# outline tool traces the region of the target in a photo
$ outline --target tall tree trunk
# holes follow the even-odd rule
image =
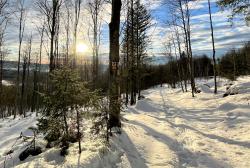
[[[20,82],[20,67],[21,55],[21,51],[22,47],[23,37],[25,26],[25,22],[24,13],[25,11],[23,2],[25,1],[20,1],[20,7],[19,11],[20,9],[19,26],[19,38],[18,55],[18,59],[17,72],[17,76],[16,87],[17,91],[16,98],[16,107],[17,105],[14,115],[14,119],[16,116],[17,111],[18,109],[19,113],[23,112],[19,109],[20,105],[19,103],[20,90],[19,86]]]
[[[77,152],[81,153],[81,140],[80,125],[80,114],[78,109],[77,108],[76,106],[77,118],[77,133],[78,145],[79,151]]]
[[[126,35],[126,57],[124,57],[124,60],[127,60],[125,61],[124,62],[125,66],[127,73],[126,71],[125,84],[126,82],[125,86],[126,90],[125,88],[126,95],[125,100],[126,98],[125,102],[126,106],[128,105],[129,101],[129,79],[130,81],[129,76],[129,71],[130,67],[129,60],[130,62],[129,55],[129,27],[128,29],[129,19],[130,14],[129,5],[129,1],[127,1],[127,16],[126,21],[127,19]]]
[[[130,72],[131,76],[131,92],[130,101],[130,105],[134,105],[136,102],[136,82],[135,65],[135,61],[134,46],[135,42],[134,44],[134,2],[135,1],[131,0],[131,33],[130,31],[131,35],[131,45],[130,43],[131,47],[131,74]]]
[[[109,128],[116,127],[121,127],[120,114],[120,100],[119,75],[119,71],[118,67],[119,63],[119,41],[120,21],[120,17],[121,7],[122,5],[121,0],[112,0],[112,12],[111,21],[109,25],[110,33],[110,60],[109,64],[110,78],[109,95],[110,103],[109,107],[110,111],[109,126]]]
[[[28,55],[27,70],[27,74],[26,83],[27,81],[26,86],[29,87],[29,83],[30,69],[31,58],[32,46],[32,33],[29,39],[28,46]]]
[[[190,60],[191,60],[190,57],[189,41],[188,38],[188,29],[187,27],[184,13],[182,0],[178,0],[181,13],[181,17],[182,21],[184,34],[185,38],[185,43],[186,53],[188,57],[188,65],[189,77],[192,82],[191,77],[192,79],[192,67],[191,63],[192,64]],[[193,92],[193,88],[191,85],[192,92],[192,96],[194,96]],[[187,89],[186,90],[187,92]]]
[[[213,24],[211,10],[211,5],[210,0],[208,0],[209,10],[210,19],[211,35],[212,39],[213,55],[213,63],[214,79],[214,83],[215,87],[214,89],[214,93],[217,94],[217,70],[216,65],[217,67],[215,55],[216,53],[215,49],[214,34]]]
[[[24,109],[23,109],[25,104],[24,100],[25,96],[24,97],[25,91],[25,86],[26,72],[27,62],[27,58],[24,58],[23,67],[22,81],[21,94],[20,109],[21,115],[22,113],[24,117],[26,117],[26,113]]]
[[[236,80],[236,52],[234,52],[233,55],[233,80]]]
[[[37,76],[41,77],[41,73],[42,63],[42,54],[43,44],[43,40],[45,28],[45,23],[44,23],[40,33],[40,40],[39,55],[39,75]],[[38,86],[38,91],[42,90],[41,89],[40,86],[41,88],[40,84],[40,80],[37,80]]]
[[[50,71],[51,73],[54,69],[55,68],[54,64],[55,66],[54,61],[54,38],[55,34],[54,31],[52,32],[51,33],[50,48],[50,64],[49,65]]]
[[[190,72],[190,76],[192,92],[192,97],[194,97],[195,87],[194,71],[194,64],[192,56],[193,57],[192,49],[191,40],[191,35],[190,20],[190,13],[189,6],[188,2],[186,2],[187,18],[187,32],[188,38],[189,52],[188,56],[189,54],[189,60]]]
[[[34,112],[36,108],[37,102],[37,94],[38,90],[37,79],[38,63],[38,57],[36,57],[36,61],[34,73],[33,84],[33,89],[32,98],[31,102],[32,100],[31,107],[31,112]]]

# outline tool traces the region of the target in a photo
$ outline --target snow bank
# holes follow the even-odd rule
[[[6,86],[10,86],[13,85],[10,81],[4,80],[2,80],[2,84]]]
[[[32,126],[35,127],[37,123],[35,113],[25,118],[20,117],[13,119],[10,117],[5,119],[1,119],[0,123],[0,167],[11,168],[11,167],[24,168],[32,168],[36,167],[43,168],[66,167],[76,167],[107,168],[111,168],[115,165],[121,162],[122,151],[119,151],[117,145],[111,141],[111,145],[110,148],[106,147],[101,139],[97,137],[93,137],[89,132],[88,126],[91,125],[86,122],[86,130],[84,134],[84,138],[82,140],[82,152],[79,156],[78,151],[78,143],[70,144],[69,150],[69,154],[64,157],[60,156],[60,148],[54,147],[56,148],[46,149],[46,142],[40,134],[36,139],[36,146],[40,146],[43,152],[39,155],[35,156],[30,156],[26,159],[24,161],[20,161],[19,158],[20,153],[26,149],[31,140],[24,141],[24,139],[20,137],[21,131],[24,136],[28,137],[32,137],[34,133],[28,128]],[[11,151],[11,153],[7,155]]]

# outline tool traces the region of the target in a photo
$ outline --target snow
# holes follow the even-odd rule
[[[137,102],[135,106],[128,107],[122,114],[123,121],[122,126],[122,134],[114,134],[110,140],[110,145],[108,148],[103,144],[101,140],[88,134],[88,130],[85,130],[84,137],[82,143],[82,154],[78,155],[78,148],[77,143],[70,145],[69,154],[65,157],[60,157],[60,148],[43,149],[43,153],[34,157],[29,157],[23,162],[18,161],[18,153],[24,149],[25,144],[22,140],[18,140],[15,146],[15,150],[8,162],[7,167],[16,167],[27,168],[40,167],[44,168],[57,167],[77,167],[100,168],[111,168],[115,167],[122,168],[205,168],[250,168],[250,76],[244,76],[233,82],[220,78],[218,82],[218,94],[213,94],[213,79],[197,79],[197,87],[202,91],[193,99],[190,92],[182,93],[181,89],[172,89],[165,85],[161,87],[158,86],[141,92],[145,98]],[[34,114],[29,117],[24,118],[0,120],[0,167],[3,167],[3,163],[5,156],[21,132],[31,137],[32,135],[28,128],[36,123],[36,118]],[[237,88],[238,94],[222,97],[229,88]],[[44,146],[45,142],[41,138],[37,141],[40,146]]]
[[[4,80],[2,80],[2,84],[6,86],[10,86],[13,85],[10,81]]]
[[[149,89],[142,94],[147,98],[138,102],[137,105],[128,108],[124,115],[127,121],[124,124],[124,130],[139,153],[140,159],[145,161],[144,167],[185,167],[216,168],[229,168],[233,167],[238,168],[246,168],[250,167],[250,130],[250,93],[250,77],[240,77],[231,87],[239,89],[239,94],[230,96],[223,98],[223,95],[226,91],[228,81],[220,78],[217,96],[213,94],[214,85],[213,84],[213,79],[208,80],[198,80],[197,83],[202,92],[198,94],[192,99],[190,92],[186,93],[182,93],[179,89],[169,89],[167,85],[160,87]],[[143,167],[141,166],[133,166],[136,167]]]
[[[13,119],[13,117],[9,117],[4,119],[0,119],[0,167],[3,167],[3,163],[5,159],[8,164],[8,165],[12,165],[18,162],[18,156],[17,154],[22,150],[26,143],[22,141],[21,142],[20,135],[21,133],[26,136],[33,136],[33,132],[28,128],[36,125],[36,119],[35,114],[31,115],[32,114],[28,114],[28,117],[24,118],[20,117]],[[17,151],[10,155],[6,156],[6,154],[11,150],[13,150]],[[8,161],[11,160],[11,163]]]

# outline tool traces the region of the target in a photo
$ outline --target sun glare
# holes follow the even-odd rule
[[[88,50],[88,46],[87,45],[83,43],[79,43],[78,45],[77,43],[76,51],[79,53],[86,53]]]

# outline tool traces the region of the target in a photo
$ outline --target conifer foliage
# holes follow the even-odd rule
[[[81,123],[83,115],[91,111],[99,111],[95,110],[97,102],[101,99],[97,91],[90,91],[87,87],[86,83],[82,82],[76,70],[74,70],[67,68],[61,68],[53,71],[50,76],[51,80],[51,84],[53,87],[52,91],[44,95],[45,105],[45,109],[42,114],[43,116],[39,121],[39,129],[45,134],[47,139],[49,143],[55,141],[62,142],[62,147],[67,146],[67,143],[71,141],[78,141],[79,145],[79,153],[81,152],[81,148],[82,128]]]
[[[144,77],[143,68],[147,60],[147,49],[149,42],[149,38],[147,32],[148,29],[151,25],[151,15],[143,4],[138,0],[131,0],[128,5],[127,18],[126,26],[124,31],[123,46],[122,48],[123,52],[123,77],[125,85],[124,89],[126,93],[126,104],[128,104],[128,93],[130,90],[130,104],[132,105],[136,103],[136,95],[138,92],[138,96],[140,99],[140,92],[142,85],[143,75]]]

